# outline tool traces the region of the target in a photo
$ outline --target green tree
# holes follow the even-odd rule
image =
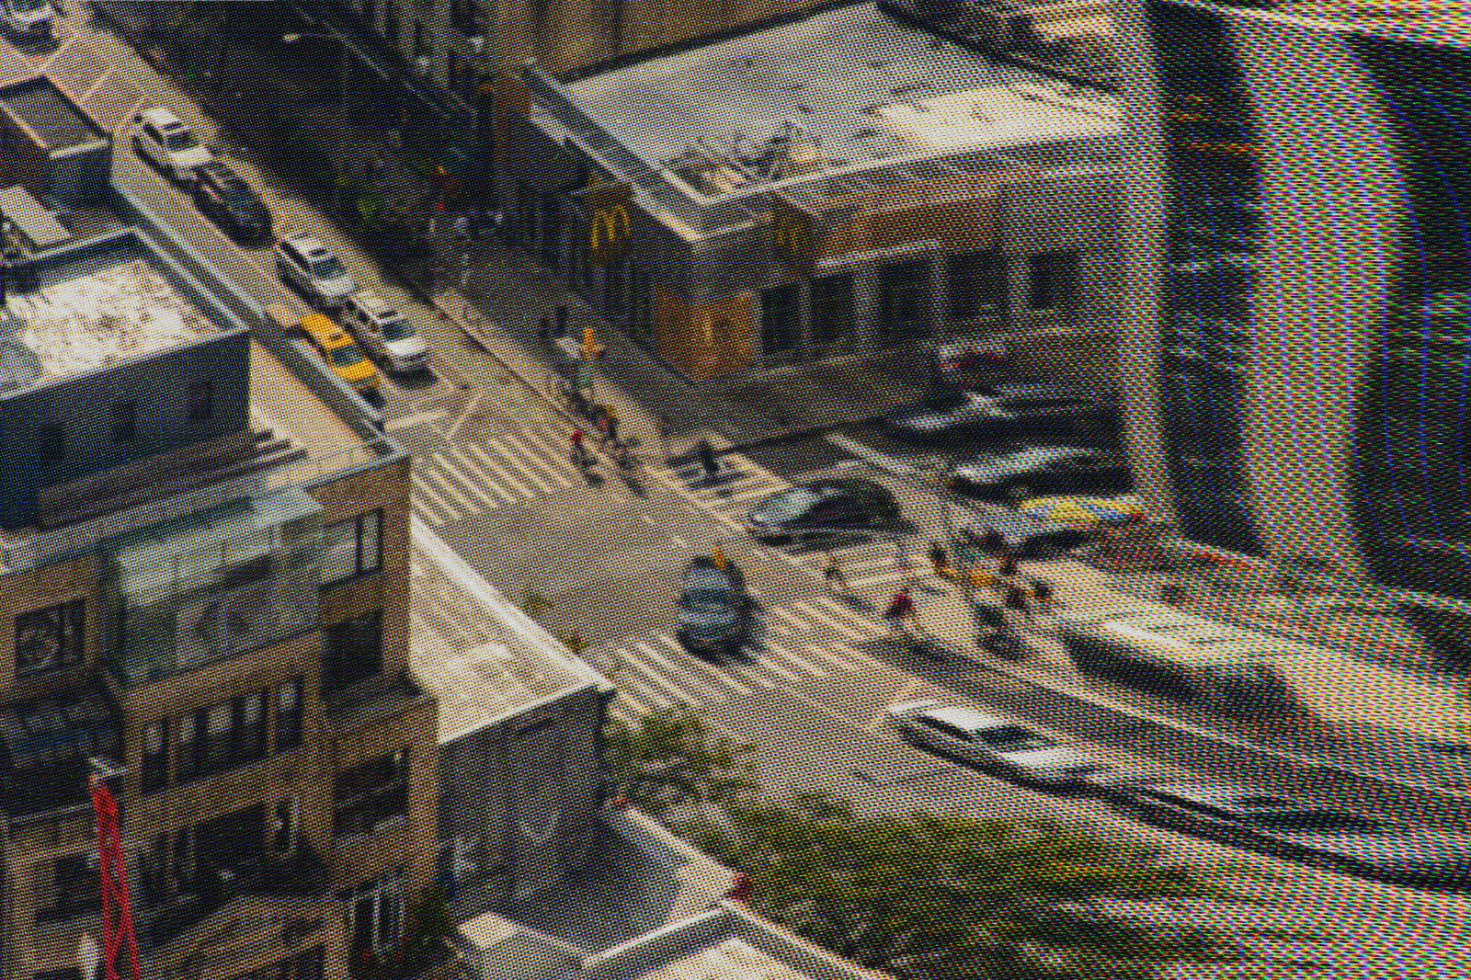
[[[614,718],[606,730],[606,758],[614,791],[651,815],[660,816],[673,805],[686,802],[702,805],[721,804],[732,800],[739,794],[758,785],[749,777],[750,763],[745,759],[755,748],[754,744],[713,737],[697,711],[687,707],[676,710],[665,710],[642,716],[636,727]]]
[[[1181,898],[1251,904],[1200,872],[1169,861],[1154,847],[1113,837],[1106,839],[1044,821],[1012,821],[951,812],[861,818],[845,805],[820,795],[769,803],[748,797],[731,800],[723,807],[735,830],[707,822],[688,834],[705,852],[750,876],[753,908],[845,958],[904,980],[1060,980],[1102,975],[1112,980],[1147,980],[1165,966],[1186,962],[1232,962],[1251,957],[1246,942],[1283,934],[1260,928],[1250,935],[1210,921],[1182,927],[1125,915],[1126,904]]]

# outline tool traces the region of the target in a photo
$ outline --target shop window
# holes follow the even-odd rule
[[[84,599],[76,600],[25,613],[16,617],[16,677],[23,677],[52,672],[81,664],[84,660],[85,628]]]
[[[39,459],[44,462],[51,463],[62,461],[66,458],[66,451],[65,428],[61,423],[49,423],[41,425],[38,431],[37,447]]]
[[[375,758],[336,775],[333,785],[334,817],[334,835],[341,837],[369,833],[382,823],[406,813],[408,777],[408,749],[400,749],[392,753]]]
[[[1053,251],[1028,256],[1028,308],[1034,311],[1065,311],[1072,308],[1077,289],[1079,273],[1079,254],[1075,251]]]
[[[145,729],[141,771],[140,775],[142,792],[147,793],[163,788],[167,782],[167,765],[168,725],[166,720],[160,720],[150,725]]]
[[[322,683],[325,691],[338,690],[379,673],[382,668],[382,610],[374,610],[348,620],[329,626],[326,631],[323,678]]]
[[[37,893],[38,918],[44,920],[64,919],[97,912],[100,908],[100,894],[98,889],[99,871],[95,854],[89,852],[60,857],[49,863],[38,866]]]
[[[112,442],[116,444],[135,442],[137,435],[137,400],[128,400],[113,403],[110,409]]]
[[[322,582],[324,586],[380,570],[382,562],[382,537],[383,509],[376,509],[324,526],[324,553]]]
[[[810,290],[811,314],[811,325],[813,340],[816,344],[827,345],[853,334],[855,327],[855,305],[854,278],[852,273],[844,273],[813,280]]]
[[[769,356],[789,353],[795,349],[800,338],[800,325],[799,288],[794,283],[761,290],[761,331],[762,353]]]
[[[950,255],[947,260],[948,287],[951,321],[963,321],[985,316],[998,316],[1004,312],[1007,301],[1007,267],[1004,254],[1001,250],[984,250]]]

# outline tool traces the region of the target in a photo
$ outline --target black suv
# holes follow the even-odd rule
[[[250,185],[221,162],[214,161],[195,170],[197,179],[193,191],[195,202],[200,211],[214,220],[240,241],[253,244],[263,243],[271,236],[271,214]]]
[[[692,560],[683,570],[677,616],[676,636],[685,647],[696,653],[734,655],[744,646],[751,634],[754,603],[747,592],[743,572],[729,559],[720,564],[711,558],[701,556]]]
[[[831,537],[845,533],[893,526],[900,520],[901,510],[893,494],[881,485],[864,479],[824,479],[779,491],[764,499],[748,516],[747,523],[752,536],[764,542],[773,543],[804,537]]]

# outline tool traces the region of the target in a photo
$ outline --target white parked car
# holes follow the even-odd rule
[[[286,237],[275,245],[276,269],[283,280],[299,289],[312,305],[320,309],[341,307],[350,295],[358,290],[358,285],[342,263],[319,239],[299,232]]]
[[[1003,717],[987,715],[965,707],[946,706],[934,699],[890,705],[888,712],[890,720],[901,733],[918,742],[1026,782],[1052,787],[1074,785],[1111,767],[1061,744],[1050,736]]]
[[[213,157],[176,114],[167,108],[155,107],[135,114],[132,146],[138,155],[149,160],[170,178],[180,181],[191,181],[194,170],[212,161]]]
[[[393,307],[374,289],[361,289],[347,298],[340,316],[342,322],[371,356],[395,372],[409,372],[424,369],[428,359],[428,346],[424,339],[404,315]]]

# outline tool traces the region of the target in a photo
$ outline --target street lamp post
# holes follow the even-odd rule
[[[340,53],[341,74],[339,88],[339,124],[341,135],[345,138],[348,127],[348,103],[347,99],[349,70],[348,47],[343,39],[335,35],[327,33],[292,33],[283,35],[282,40],[285,44],[294,44],[306,38],[327,38],[337,43]],[[339,216],[341,209],[341,196],[343,179],[341,162],[336,154],[332,154],[333,172],[332,208],[334,217]],[[347,145],[344,138],[343,145]]]

